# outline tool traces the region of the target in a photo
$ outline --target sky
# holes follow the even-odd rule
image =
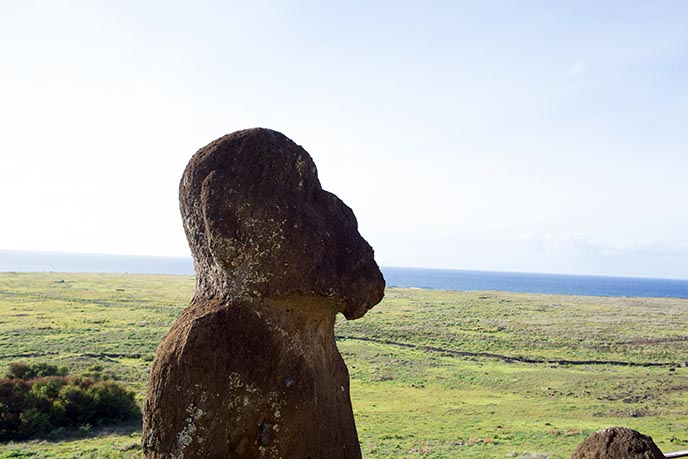
[[[65,1],[0,0],[0,249],[178,256],[190,255],[178,211],[178,181],[187,162],[198,149],[226,133],[257,126],[279,130],[307,150],[317,164],[322,187],[338,195],[357,215],[360,232],[375,249],[378,265],[394,266],[679,278],[688,279],[688,3],[684,1],[373,1]]]

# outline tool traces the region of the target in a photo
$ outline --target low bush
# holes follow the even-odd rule
[[[130,420],[140,417],[140,410],[135,401],[133,393],[116,382],[109,380],[96,380],[82,376],[68,377],[65,371],[46,364],[29,365],[19,362],[11,364],[7,378],[0,378],[0,441],[16,440],[45,436],[58,429],[80,428],[82,426],[102,425]]]
[[[31,379],[39,377],[54,376],[66,376],[68,372],[67,367],[59,367],[45,363],[39,363],[29,364],[22,362],[11,362],[6,376],[9,378]]]

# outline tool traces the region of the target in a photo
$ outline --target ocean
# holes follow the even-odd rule
[[[688,298],[688,280],[573,275],[484,271],[381,267],[388,286],[416,288],[467,291],[490,290],[529,293],[541,293],[621,297],[663,297]],[[0,251],[0,272],[31,272],[42,271],[65,272],[97,272],[163,274],[194,274],[191,258],[85,254],[17,251]]]
[[[545,293],[596,296],[625,297],[653,297],[688,298],[688,280],[599,276],[483,271],[404,268],[387,267],[382,269],[388,286],[394,286],[463,291],[492,290],[527,293]]]

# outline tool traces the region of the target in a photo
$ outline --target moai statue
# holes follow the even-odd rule
[[[665,455],[658,448],[651,438],[631,429],[622,427],[612,427],[594,433],[584,440],[578,447],[572,455],[572,459],[664,459]]]
[[[198,151],[189,162],[180,184],[180,208],[197,275],[195,296],[160,344],[152,368],[144,410],[143,447],[146,458],[247,458],[318,459],[361,458],[350,398],[348,370],[335,345],[334,318],[340,312],[348,319],[358,319],[383,298],[385,284],[369,244],[360,236],[353,211],[334,195],[321,189],[315,165],[306,151],[279,132],[266,129],[249,129],[224,136]]]

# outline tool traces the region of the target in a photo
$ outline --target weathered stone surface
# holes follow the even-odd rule
[[[579,445],[572,455],[572,459],[664,459],[664,455],[655,444],[651,437],[643,435],[636,431],[628,428],[620,427],[612,427],[595,433],[590,436]]]
[[[197,274],[196,294],[161,343],[153,363],[144,410],[143,448],[147,458],[357,458],[361,456],[349,395],[349,374],[335,344],[333,329],[336,314],[343,313],[349,320],[361,317],[383,298],[384,280],[374,260],[372,249],[358,232],[354,213],[335,196],[321,189],[314,163],[306,151],[283,135],[267,129],[251,129],[224,136],[198,151],[187,166],[180,184],[180,207]]]

